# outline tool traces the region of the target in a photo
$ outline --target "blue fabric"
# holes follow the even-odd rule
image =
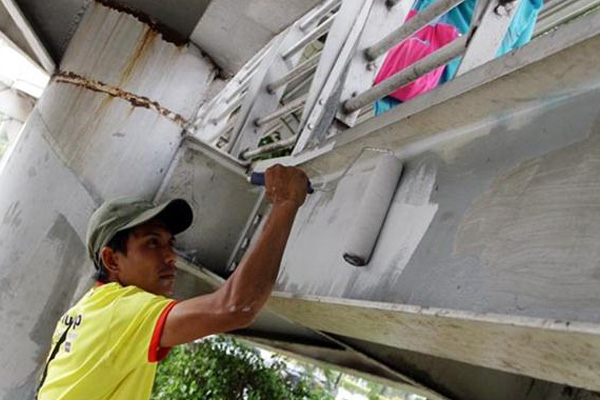
[[[396,99],[388,96],[387,96],[383,98],[376,101],[375,100],[374,107],[374,115],[377,116],[382,114],[402,103],[402,101]]]
[[[509,27],[506,35],[497,53],[497,57],[501,56],[526,44],[532,37],[539,12],[543,5],[543,0],[523,0],[519,6]],[[448,23],[453,25],[463,34],[468,33],[477,0],[466,0],[440,18],[439,21]],[[447,65],[439,84],[444,83],[452,79],[455,75],[460,64],[460,57],[452,61]],[[438,0],[417,0],[414,5],[414,9],[420,12]]]

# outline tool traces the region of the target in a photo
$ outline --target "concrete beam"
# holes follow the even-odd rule
[[[8,40],[11,42],[32,60],[36,60],[35,54],[27,42],[21,31],[3,5],[0,3],[0,34],[4,40]],[[36,63],[38,61],[32,61]]]
[[[37,59],[43,68],[51,75],[56,69],[56,64],[52,58],[30,23],[23,13],[15,0],[1,0],[2,4],[9,14],[22,33],[29,46],[33,51]]]
[[[364,301],[293,295],[277,293],[268,302],[269,309],[305,326],[315,329],[449,359],[597,391],[600,387],[600,362],[597,355],[600,350],[600,325],[490,314],[479,314],[463,311]]]
[[[552,0],[550,1],[546,1],[541,11],[536,24],[534,35],[535,36],[539,35],[553,28],[594,8],[600,6],[600,0]]]
[[[256,320],[250,327],[234,332],[234,334],[249,337],[283,341],[300,345],[313,346],[325,349],[335,349],[340,350],[342,346],[313,330],[294,323],[268,310],[263,309]],[[211,293],[218,289],[223,284],[224,279],[209,270],[180,257],[177,261],[177,277],[175,299],[185,299]]]
[[[256,53],[272,39],[280,33],[319,3],[319,0],[298,0],[291,2],[282,2],[278,0],[256,0],[246,1],[242,8],[237,0],[213,0],[208,7],[192,33],[190,39],[206,52],[223,71],[225,75],[233,75]],[[234,32],[234,36],[224,34],[224,32]]]

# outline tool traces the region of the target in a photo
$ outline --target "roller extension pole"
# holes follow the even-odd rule
[[[383,154],[379,159],[368,185],[353,225],[344,248],[343,259],[353,266],[365,266],[369,262],[396,189],[402,170],[402,163],[393,154]]]

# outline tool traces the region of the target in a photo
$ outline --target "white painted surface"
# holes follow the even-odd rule
[[[316,192],[308,197],[307,202],[298,214],[284,258],[278,281],[278,290],[287,290],[297,293],[340,297],[357,295],[352,285],[360,283],[360,292],[365,296],[375,290],[382,281],[395,281],[400,276],[436,213],[438,207],[430,201],[435,182],[435,170],[425,164],[413,171],[407,171],[401,179],[381,232],[369,265],[361,268],[352,267],[342,259],[346,236],[353,224],[353,216],[359,211],[362,189],[366,188],[373,167],[372,160],[355,166],[347,176],[336,185],[335,181],[326,185],[326,190],[335,189],[330,192]]]
[[[151,197],[161,183],[167,168],[178,147],[181,136],[181,127],[175,123],[146,108],[132,107],[128,102],[71,85],[52,83],[39,103],[38,107],[49,131],[48,138],[65,164],[75,170],[91,191],[100,198],[125,195],[132,192]],[[140,147],[141,139],[145,145]]]

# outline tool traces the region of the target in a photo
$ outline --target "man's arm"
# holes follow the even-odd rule
[[[297,168],[274,166],[265,172],[266,198],[273,204],[262,232],[255,246],[223,286],[212,294],[196,297],[177,304],[170,312],[165,323],[160,343],[162,348],[189,342],[208,335],[230,331],[248,326],[254,319],[269,297],[276,279],[285,247],[298,209],[304,202],[308,185],[306,175]]]

